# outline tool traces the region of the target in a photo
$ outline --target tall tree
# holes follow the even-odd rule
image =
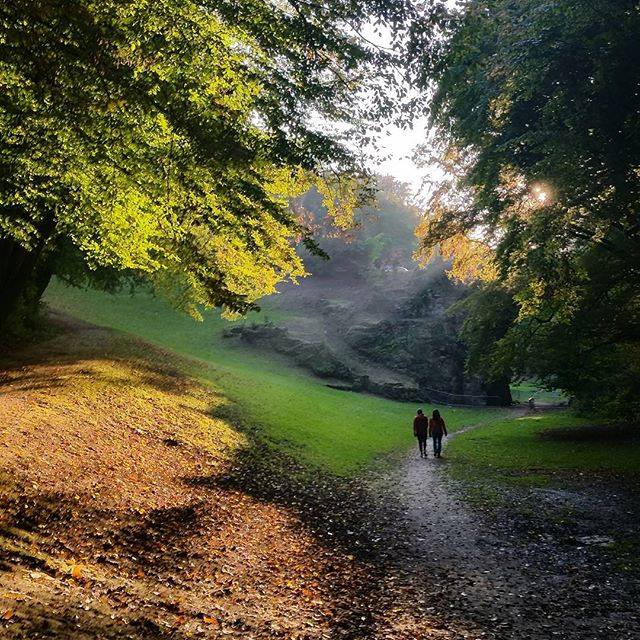
[[[382,21],[396,32],[404,22],[405,8],[400,0],[301,2],[297,0],[131,0],[15,0],[0,7],[0,327],[38,301],[53,272],[76,283],[88,279],[107,281],[121,273],[147,278],[181,307],[193,310],[199,305],[224,305],[232,311],[244,311],[282,279],[299,277],[305,271],[291,244],[293,237],[306,234],[287,208],[287,197],[317,184],[335,215],[345,217],[360,200],[352,195],[346,212],[335,204],[332,176],[340,176],[338,192],[357,193],[361,169],[330,123],[362,125],[370,118],[390,113],[390,96],[382,87],[393,78],[393,55],[370,45],[359,33],[366,21]]]
[[[451,10],[446,3],[432,3],[428,17],[414,27],[414,49],[422,63],[417,80],[432,88],[430,112],[449,177],[436,192],[421,230],[427,251],[440,244],[454,259],[454,271],[469,274],[465,266],[474,254],[481,259],[485,278],[496,280],[479,288],[495,299],[500,288],[516,305],[507,322],[487,312],[487,300],[477,295],[468,320],[468,333],[493,338],[488,345],[474,339],[471,364],[491,359],[495,372],[535,373],[549,383],[565,389],[585,406],[615,409],[637,418],[640,413],[640,233],[640,7],[636,0],[522,0],[483,0],[461,3]]]

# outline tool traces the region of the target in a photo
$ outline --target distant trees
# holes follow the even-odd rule
[[[358,33],[364,22],[377,19],[396,31],[405,21],[402,1],[268,2],[264,0],[134,0],[126,3],[115,0],[15,0],[0,7],[0,326],[31,312],[53,273],[73,282],[113,283],[123,274],[147,279],[180,307],[193,310],[199,305],[223,305],[233,311],[244,311],[282,279],[298,277],[304,269],[290,242],[298,235],[312,242],[287,208],[287,198],[316,184],[333,206],[336,192],[347,209],[331,208],[335,216],[347,216],[358,203],[361,172],[352,153],[321,122],[366,123],[368,118],[391,113],[393,96],[385,89],[394,80],[392,54],[372,47]],[[367,86],[366,100],[353,100],[354,91]]]
[[[416,247],[415,228],[419,218],[419,209],[411,200],[411,194],[408,185],[390,176],[374,176],[371,185],[375,200],[355,210],[352,224],[347,229],[337,229],[332,217],[323,203],[321,194],[313,189],[293,201],[293,210],[304,219],[304,226],[310,228],[331,257],[329,263],[316,256],[305,256],[304,261],[310,272],[336,275],[341,272],[344,278],[370,279],[387,269],[413,268],[415,264],[412,257]]]
[[[441,245],[454,256],[454,272],[465,274],[464,264],[455,261],[456,253],[467,261],[474,254],[490,267],[471,302],[465,331],[471,348],[470,365],[498,376],[508,373],[532,373],[570,393],[582,406],[637,419],[640,415],[640,114],[640,14],[636,0],[562,0],[547,2],[540,0],[480,0],[449,9],[446,3],[432,3],[430,14],[414,28],[416,60],[420,62],[417,81],[433,88],[430,112],[449,177],[435,193],[421,233],[426,250]]]

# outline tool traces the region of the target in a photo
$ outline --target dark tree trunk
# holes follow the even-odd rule
[[[487,396],[487,406],[511,406],[513,403],[512,396],[510,391],[509,380],[505,379],[485,384],[485,388]]]
[[[42,240],[37,247],[31,250],[26,249],[12,239],[8,238],[0,238],[0,330],[4,331],[11,322],[20,323],[30,315],[34,313],[37,305],[52,275],[52,267],[50,258],[45,254],[46,240]]]

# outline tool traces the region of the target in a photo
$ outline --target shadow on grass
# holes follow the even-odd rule
[[[200,621],[212,603],[229,596],[224,585],[217,591],[209,593],[199,609],[175,610],[175,603],[148,595],[173,588],[180,594],[207,587],[207,579],[196,585],[199,576],[215,575],[222,559],[209,555],[207,542],[223,531],[232,535],[224,545],[222,561],[234,556],[234,537],[240,540],[253,535],[250,529],[238,527],[237,511],[265,505],[292,519],[312,542],[315,555],[322,558],[318,576],[324,602],[315,614],[326,620],[325,609],[332,612],[326,624],[330,636],[353,640],[380,637],[380,617],[400,605],[397,584],[390,586],[388,576],[394,560],[386,531],[394,529],[394,514],[389,505],[372,500],[359,483],[303,466],[263,439],[259,429],[245,421],[238,406],[222,397],[207,413],[231,423],[248,438],[248,447],[238,450],[221,471],[185,476],[183,482],[196,496],[179,507],[169,506],[142,513],[97,508],[89,495],[77,495],[74,486],[63,494],[52,494],[25,482],[18,495],[0,497],[0,506],[7,524],[3,548],[21,546],[22,551],[5,555],[5,573],[35,569],[44,571],[49,566],[21,542],[20,531],[31,534],[42,552],[51,557],[82,557],[99,568],[103,576],[114,575],[112,588],[105,597],[115,607],[121,597],[123,608],[134,605],[143,622],[129,622],[113,630],[95,608],[93,616],[59,614],[54,638],[102,637],[164,637],[141,612],[165,611]],[[177,404],[188,384],[179,367],[190,370],[188,361],[113,331],[66,320],[57,338],[31,347],[25,357],[7,363],[3,383],[17,392],[73,386],[79,376],[89,376],[107,384],[121,385],[127,381],[82,363],[89,360],[108,360],[135,368],[136,380],[175,395]],[[37,609],[26,633],[14,637],[34,637],[45,630]],[[415,603],[406,607],[419,622],[428,613]],[[121,592],[123,581],[138,582],[138,588]],[[242,623],[230,618],[227,622],[238,633],[242,633]],[[264,635],[262,629],[246,628],[259,637],[287,637]],[[270,579],[268,558],[262,568],[266,580]],[[179,440],[163,440],[168,447],[181,446]],[[55,368],[75,364],[72,374]],[[24,478],[14,478],[11,482],[22,483]],[[265,551],[257,548],[254,553],[258,556]],[[28,366],[37,365],[35,374]]]
[[[217,598],[232,597],[225,583],[197,609],[180,610],[170,599],[148,596],[165,589],[200,589],[193,576],[215,576],[221,560],[208,554],[208,542],[222,530],[232,537],[225,543],[224,560],[235,554],[233,538],[252,537],[251,528],[237,528],[237,510],[250,509],[258,502],[287,516],[313,541],[324,603],[316,615],[326,618],[325,609],[332,612],[326,624],[330,636],[356,640],[376,636],[380,609],[391,609],[396,595],[387,590],[381,528],[388,522],[380,505],[375,505],[357,484],[301,465],[262,439],[259,428],[246,422],[238,406],[221,398],[207,413],[231,423],[246,435],[249,445],[238,451],[221,472],[189,476],[182,480],[198,496],[177,507],[169,506],[141,513],[99,509],[89,495],[78,495],[74,486],[63,493],[49,493],[18,478],[11,478],[11,491],[0,491],[0,508],[6,525],[0,533],[0,570],[9,575],[39,570],[60,581],[69,577],[57,575],[47,559],[80,557],[99,568],[102,575],[118,574],[106,597],[114,607],[120,597],[130,621],[113,625],[97,608],[75,614],[80,605],[50,604],[59,613],[47,615],[46,607],[33,606],[30,616],[18,616],[13,637],[35,637],[39,634],[60,638],[165,637],[150,617],[154,609],[200,621]],[[183,359],[110,331],[75,323],[61,326],[61,334],[46,343],[32,345],[25,356],[11,361],[4,359],[1,386],[4,394],[74,387],[78,377],[91,377],[116,388],[127,381],[94,369],[84,361],[106,360],[136,368],[136,380],[179,397],[188,385],[178,367]],[[258,637],[285,637],[274,632],[273,636],[230,618],[225,622],[238,633],[256,633]],[[120,591],[123,581],[138,581],[139,589]],[[181,445],[178,441],[164,441],[169,447]],[[64,365],[75,365],[71,376]]]
[[[587,443],[601,443],[604,447],[609,443],[615,444],[636,442],[640,441],[640,427],[637,425],[622,424],[598,425],[588,425],[576,427],[556,429],[546,429],[540,433],[540,438],[546,440],[562,442]]]

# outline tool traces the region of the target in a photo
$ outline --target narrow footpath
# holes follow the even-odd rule
[[[587,484],[584,480],[572,484],[565,490],[529,490],[524,500],[532,501],[534,506],[526,518],[496,510],[490,513],[473,510],[463,496],[468,489],[450,478],[445,448],[442,459],[420,459],[416,446],[403,460],[399,467],[369,479],[370,491],[386,496],[397,515],[387,532],[389,543],[388,553],[420,596],[418,603],[425,613],[467,628],[478,637],[499,640],[549,639],[584,640],[637,640],[640,636],[639,582],[637,573],[621,571],[614,556],[606,547],[613,529],[626,528],[625,534],[636,533],[639,513],[637,501],[618,487],[608,483]],[[570,527],[558,527],[556,521],[546,522],[550,507],[560,510],[572,509],[575,520]]]

